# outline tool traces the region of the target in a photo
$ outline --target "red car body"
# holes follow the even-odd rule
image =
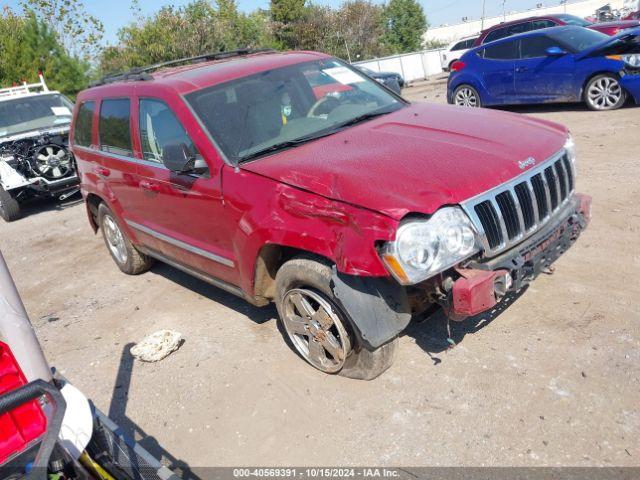
[[[566,21],[560,16],[549,15],[547,16],[539,16],[526,18],[498,24],[482,31],[473,46],[479,46],[490,41],[499,39],[486,40],[488,36],[497,30],[521,25],[533,22],[540,22],[540,26],[516,32],[521,33],[539,28],[543,28],[544,22],[549,22],[548,27],[569,25],[573,24]],[[640,26],[640,21],[629,19],[614,22],[592,23],[584,26],[589,29],[598,31],[607,35],[612,36],[617,34],[623,30]],[[498,38],[504,38],[510,35],[503,35]]]
[[[640,11],[636,11],[631,13],[622,19],[625,20],[640,20]]]
[[[195,91],[257,73],[331,57],[311,52],[252,54],[240,60],[224,60],[159,71],[146,80],[110,83],[83,91],[78,96],[71,136],[90,222],[97,231],[97,205],[103,202],[115,215],[124,232],[134,245],[157,253],[161,259],[222,282],[223,287],[260,306],[273,299],[272,277],[279,265],[270,264],[274,252],[304,252],[329,260],[339,274],[361,279],[391,279],[390,271],[381,258],[380,245],[393,241],[404,220],[414,215],[430,216],[443,206],[459,204],[518,177],[529,164],[519,160],[538,158],[540,163],[562,151],[568,136],[566,128],[555,123],[508,113],[403,102],[402,108],[313,141],[247,163],[229,164],[187,104],[184,97]],[[206,162],[210,175],[197,178],[175,174],[162,165],[144,161],[137,118],[139,98],[158,98],[171,108]],[[132,158],[123,158],[100,151],[99,117],[100,103],[107,98],[131,98]],[[79,147],[74,139],[79,107],[87,102],[95,102],[91,147]],[[378,348],[399,332],[386,332],[378,338],[362,334],[368,347]],[[493,292],[494,274],[482,277]],[[489,309],[491,301],[473,302]],[[584,204],[574,207],[587,215]]]

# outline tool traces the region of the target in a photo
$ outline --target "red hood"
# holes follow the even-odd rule
[[[459,203],[509,180],[523,172],[518,163],[531,157],[539,164],[562,148],[568,131],[560,125],[515,114],[486,110],[419,103],[313,142],[243,165],[244,169],[326,197],[377,211],[398,219],[410,212],[432,213],[443,205]]]

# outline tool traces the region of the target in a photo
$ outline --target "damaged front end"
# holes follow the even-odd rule
[[[406,328],[412,317],[441,307],[449,320],[458,321],[492,310],[508,294],[520,291],[542,273],[552,273],[552,264],[573,245],[591,219],[591,197],[574,192],[575,174],[573,144],[570,138],[563,150],[538,166],[508,182],[456,206],[444,207],[428,218],[409,217],[401,223],[394,241],[382,244],[380,255],[393,278],[364,278],[334,273],[333,284],[334,294],[350,316],[360,338],[368,348],[376,348],[390,341]]]
[[[53,196],[67,190],[77,188],[78,181],[74,159],[68,147],[68,133],[52,134],[47,134],[0,143],[0,184],[6,192],[13,192],[13,197],[20,200],[35,196]]]

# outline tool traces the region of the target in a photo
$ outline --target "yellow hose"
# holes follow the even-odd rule
[[[116,480],[112,476],[90,457],[86,451],[84,451],[79,459],[82,464],[92,473],[100,480]]]

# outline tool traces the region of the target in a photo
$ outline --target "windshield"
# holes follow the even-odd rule
[[[569,51],[573,53],[577,53],[595,46],[609,39],[611,37],[599,32],[582,28],[566,28],[546,34],[556,41]]]
[[[32,96],[0,101],[0,137],[12,136],[36,130],[68,126],[71,121],[73,103],[61,94],[43,94]]]
[[[565,14],[561,14],[556,17],[564,22],[568,25],[585,27],[593,24],[592,23],[581,18],[573,15]]]
[[[356,70],[335,59],[325,59],[266,71],[194,92],[185,97],[213,139],[231,162],[235,164],[337,132],[358,122],[402,108],[406,104],[378,84]]]

